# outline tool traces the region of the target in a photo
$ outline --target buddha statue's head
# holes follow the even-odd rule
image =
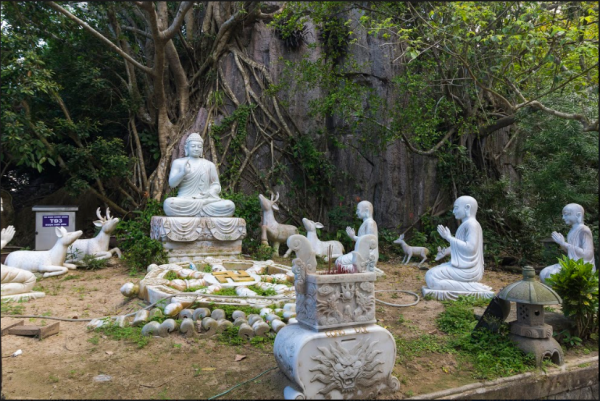
[[[202,157],[203,153],[203,140],[198,133],[191,133],[186,140],[184,149],[185,151],[185,157],[189,156],[197,158]]]
[[[584,213],[584,209],[580,204],[572,203],[567,205],[563,208],[562,215],[563,219],[567,225],[572,225],[579,224],[583,223]]]
[[[357,214],[358,218],[362,219],[371,218],[373,215],[373,208],[372,204],[368,201],[362,201],[358,203],[357,208]]]
[[[475,217],[477,212],[478,206],[477,201],[473,197],[469,196],[462,196],[455,200],[454,204],[453,213],[456,219],[461,220],[471,217]]]

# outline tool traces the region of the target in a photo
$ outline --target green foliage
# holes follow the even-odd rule
[[[173,280],[178,279],[179,277],[176,271],[170,270],[163,276],[163,278],[170,281]]]
[[[255,292],[256,292],[257,295],[262,296],[276,296],[277,292],[272,288],[265,289],[252,285],[253,286],[248,286],[247,288]]]
[[[229,326],[221,333],[217,336],[217,340],[222,343],[233,346],[237,346],[245,344],[247,342],[243,338],[238,335],[239,328],[234,326]]]
[[[258,193],[254,193],[247,195],[241,192],[226,191],[226,192],[221,193],[221,198],[233,201],[236,207],[234,216],[244,219],[246,223],[247,235],[242,241],[242,252],[247,254],[254,255],[260,246],[260,240],[261,232],[260,228],[262,215]],[[267,259],[259,259],[263,260]]]
[[[164,264],[167,260],[167,255],[160,241],[151,239],[150,236],[150,225],[152,216],[158,216],[165,215],[160,202],[149,199],[143,210],[134,210],[135,217],[128,220],[124,219],[118,223],[115,234],[120,243],[120,247],[123,253],[123,259],[132,271],[145,270],[149,264]]]
[[[259,314],[261,309],[248,306],[238,305],[217,305],[213,304],[209,306],[211,310],[217,309],[221,309],[225,312],[227,320],[232,320],[232,313],[237,310],[244,312],[248,316],[251,314]]]
[[[512,342],[508,337],[508,325],[504,322],[497,333],[484,329],[472,332],[477,322],[473,312],[473,306],[486,306],[488,301],[470,296],[465,298],[461,296],[455,301],[444,301],[445,311],[440,314],[436,320],[437,327],[451,335],[447,344],[448,348],[457,350],[460,356],[472,364],[475,371],[475,378],[489,380],[496,377],[514,375],[535,368],[535,363],[533,355],[524,355]]]
[[[447,346],[446,342],[438,336],[426,334],[424,334],[412,340],[408,340],[394,335],[396,344],[397,356],[399,362],[404,363],[408,362],[427,353],[454,353],[453,349]]]
[[[185,292],[194,292],[202,289],[206,289],[207,287],[208,286],[204,286],[200,285],[201,286],[196,286],[187,288],[182,291]]]
[[[535,369],[535,360],[533,354],[525,354],[515,346],[508,336],[508,326],[505,322],[498,333],[493,333],[485,329],[477,330],[471,334],[470,332],[460,334],[448,343],[448,346],[456,349],[472,364],[475,371],[474,375],[476,379],[490,380],[499,376],[504,377],[518,374]]]
[[[273,248],[270,246],[261,244],[257,247],[253,249],[250,249],[250,254],[253,258],[254,259],[262,261],[271,259],[273,256]]]
[[[221,143],[222,138],[230,131],[233,124],[235,123],[236,127],[235,131],[232,135],[227,150],[227,155],[225,160],[221,166],[220,178],[222,182],[226,182],[237,181],[241,172],[240,166],[245,158],[245,153],[242,148],[246,143],[246,139],[248,134],[247,128],[251,112],[256,107],[255,103],[250,105],[243,105],[239,107],[229,116],[223,119],[219,125],[212,126],[210,130],[210,135],[215,139],[215,143],[217,150],[222,152]]]
[[[235,288],[222,288],[222,289],[215,291],[211,294],[217,295],[230,296],[237,296],[237,294],[235,290]]]
[[[1,303],[1,311],[2,315],[22,315],[24,312],[24,307],[23,302],[25,301],[20,301],[16,302],[9,300],[2,300]]]
[[[81,263],[84,267],[86,270],[90,270],[94,271],[94,270],[106,268],[108,260],[106,259],[98,259],[92,255],[86,254],[81,261]]]
[[[560,342],[570,348],[574,347],[579,346],[582,344],[582,339],[576,336],[572,335],[568,329],[564,330],[558,334],[559,340]]]
[[[207,264],[203,267],[202,272],[207,273],[212,273],[212,266],[209,264]]]
[[[102,333],[112,340],[132,342],[137,344],[138,348],[142,348],[146,346],[150,341],[148,336],[143,336],[141,332],[142,327],[132,327],[134,326],[120,327],[115,324],[106,324],[93,330],[98,333]]]
[[[547,283],[556,291],[563,300],[562,307],[564,314],[575,322],[575,331],[574,336],[584,340],[590,338],[590,334],[598,332],[599,291],[598,290],[599,281],[598,276],[598,271],[592,273],[593,265],[589,263],[585,263],[582,259],[574,260],[564,256],[559,261],[562,269],[557,273],[552,275],[547,279]]]

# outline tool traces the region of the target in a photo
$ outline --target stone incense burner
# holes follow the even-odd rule
[[[372,398],[387,387],[396,391],[399,387],[399,380],[392,375],[396,353],[395,342],[390,332],[376,324],[374,286],[376,276],[375,271],[377,239],[374,235],[366,235],[359,238],[353,256],[354,272],[339,274],[320,274],[316,270],[316,259],[308,239],[300,235],[293,235],[288,240],[288,247],[296,252],[297,257],[293,262],[292,270],[295,276],[297,323],[288,325],[278,333],[274,347],[275,356],[280,369],[293,384],[284,389],[285,399],[335,399]]]

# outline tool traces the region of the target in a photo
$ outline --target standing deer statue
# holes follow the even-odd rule
[[[398,239],[393,242],[401,245],[403,250],[405,254],[405,257],[401,263],[404,264],[408,264],[413,254],[423,257],[422,261],[417,265],[420,267],[422,263],[426,260],[429,253],[428,249],[424,247],[413,247],[407,244],[404,240],[404,233]]]
[[[317,237],[316,229],[325,227],[319,222],[315,222],[303,217],[302,221],[307,233],[306,237],[310,243],[315,254],[319,256],[324,257],[327,262],[328,260],[327,256],[329,247],[331,247],[331,256],[334,260],[343,255],[344,253],[344,248],[341,242],[333,240],[329,241],[322,241]]]
[[[68,251],[71,256],[69,261],[79,261],[83,259],[85,255],[92,255],[96,259],[109,259],[115,252],[119,258],[123,257],[119,248],[108,249],[109,247],[110,236],[120,219],[111,217],[109,208],[106,209],[106,217],[102,217],[100,208],[98,208],[96,212],[97,216],[100,219],[93,222],[94,225],[101,228],[100,232],[94,238],[86,239],[78,239],[69,247]]]
[[[5,261],[6,265],[34,272],[38,271],[44,273],[43,277],[55,276],[67,273],[68,269],[77,269],[76,265],[65,262],[68,247],[82,235],[82,230],[69,232],[63,227],[56,227],[55,232],[58,237],[56,244],[50,250],[42,251],[32,251],[22,250],[13,252],[9,254]]]
[[[259,194],[259,198],[262,212],[261,231],[261,243],[264,245],[269,245],[269,242],[272,243],[273,251],[273,256],[279,256],[279,247],[281,243],[285,243],[290,236],[298,233],[298,228],[292,225],[280,224],[275,220],[273,210],[280,210],[276,204],[279,198],[279,194],[278,192],[274,199],[273,194],[271,194],[270,200]],[[283,257],[287,258],[291,252],[289,248]]]

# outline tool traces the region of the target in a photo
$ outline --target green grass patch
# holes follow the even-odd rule
[[[124,341],[131,342],[137,344],[138,348],[142,348],[146,346],[150,341],[150,337],[141,335],[142,327],[136,327],[130,326],[124,327],[120,327],[114,324],[107,324],[95,329],[94,331],[98,333],[102,333],[110,339],[119,341],[123,340]],[[95,337],[93,337],[89,340],[91,340]]]
[[[179,278],[179,277],[176,271],[170,270],[170,271],[166,273],[163,277],[165,279],[170,280],[168,281],[174,280]]]
[[[202,270],[202,272],[207,273],[212,273],[212,268],[210,264],[205,264]]]
[[[200,285],[201,286],[190,287],[183,290],[183,292],[194,292],[201,289],[206,289],[207,287],[208,286],[204,286]]]
[[[447,339],[434,335],[424,334],[415,339],[408,340],[395,336],[398,360],[400,363],[410,361],[417,357],[422,356],[427,353],[450,353],[455,351],[447,346]]]
[[[80,275],[68,275],[64,277],[63,280],[64,281],[72,280],[77,279],[81,277]]]
[[[477,299],[473,297],[459,297],[457,301],[451,301],[443,302],[445,309],[436,319],[436,323],[439,328],[450,335],[445,347],[458,351],[459,355],[474,367],[474,378],[488,380],[498,377],[502,377],[519,374],[529,370],[535,369],[535,360],[532,354],[526,355],[514,345],[508,336],[509,331],[508,324],[503,323],[497,333],[484,329],[472,332],[477,323],[473,310],[473,306],[485,306],[489,301]]]
[[[243,312],[248,316],[251,314],[260,314],[260,309],[248,306],[224,305],[216,305],[212,303],[208,307],[212,310],[217,309],[221,309],[225,312],[227,320],[233,320],[232,315],[233,311],[239,310]]]
[[[235,288],[222,288],[221,290],[215,291],[211,294],[217,295],[230,296],[237,296],[237,294],[235,290]]]
[[[17,302],[9,300],[3,300],[1,303],[1,312],[2,314],[11,315],[22,315],[24,312],[24,307],[23,302],[19,301]]]
[[[261,296],[275,296],[278,294],[277,293],[273,288],[269,288],[265,289],[255,286],[248,286],[248,290],[249,289],[253,291],[258,295]]]

